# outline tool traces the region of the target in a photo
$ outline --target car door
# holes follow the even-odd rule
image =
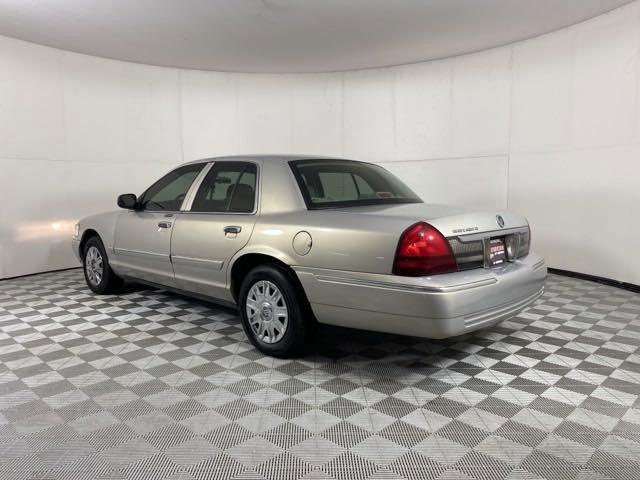
[[[168,286],[176,286],[170,256],[171,235],[178,215],[191,186],[205,165],[204,163],[184,165],[172,171],[153,184],[139,199],[137,209],[124,212],[118,218],[115,230],[113,262],[122,274],[143,280]]]
[[[192,200],[175,224],[171,244],[171,254],[177,287],[182,289],[213,297],[228,300],[232,299],[226,290],[226,275],[228,264],[233,255],[246,245],[252,233],[256,220],[257,203],[258,165],[252,162],[215,162],[205,176]]]

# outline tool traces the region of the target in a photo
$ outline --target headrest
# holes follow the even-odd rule
[[[254,205],[254,198],[255,194],[254,190],[250,185],[244,184],[237,184],[235,187],[235,191],[232,197],[231,204],[229,210],[238,212],[252,212]],[[232,186],[229,190],[233,190]],[[229,192],[227,192],[227,196],[229,196]]]

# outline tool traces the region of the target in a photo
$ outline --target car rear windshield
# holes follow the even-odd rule
[[[361,162],[346,160],[317,160],[293,160],[290,164],[308,209],[337,208],[364,205],[376,205],[406,203],[422,203],[421,199],[403,183],[386,170],[376,165]]]

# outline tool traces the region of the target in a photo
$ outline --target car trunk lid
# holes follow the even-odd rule
[[[427,222],[437,228],[445,237],[471,235],[526,227],[528,223],[524,217],[502,210],[479,210],[446,205],[419,203],[403,204],[373,205],[332,209],[331,211],[336,213],[378,216],[382,218],[405,219],[408,225],[421,221]]]
[[[530,235],[527,221],[524,217],[505,210],[480,210],[437,204],[412,203],[408,204],[374,205],[343,208],[332,210],[337,213],[379,217],[384,228],[397,228],[398,222],[406,228],[418,222],[425,222],[438,229],[448,241],[460,270],[493,266],[491,249],[504,249],[504,261],[512,261],[528,253]],[[399,230],[398,237],[403,232]]]

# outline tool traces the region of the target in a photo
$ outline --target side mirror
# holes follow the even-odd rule
[[[120,208],[132,210],[136,209],[137,205],[137,198],[135,194],[128,193],[130,194],[125,194],[119,195],[117,200],[117,204]]]

